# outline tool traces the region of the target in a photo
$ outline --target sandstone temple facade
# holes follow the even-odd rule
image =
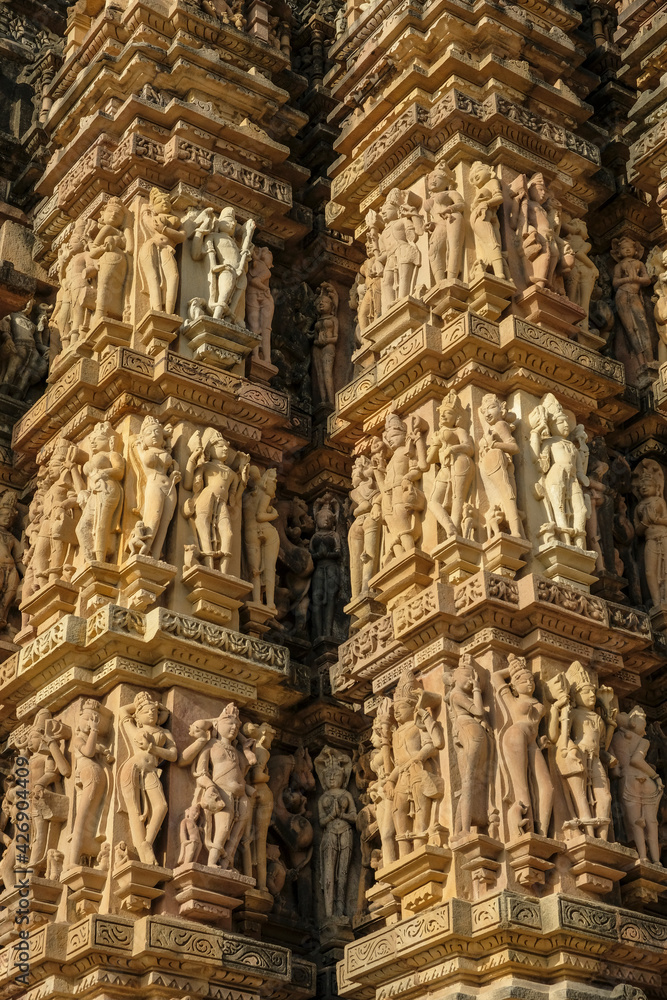
[[[1,0],[0,26],[0,1000],[665,1000],[667,988],[667,4],[651,0]]]

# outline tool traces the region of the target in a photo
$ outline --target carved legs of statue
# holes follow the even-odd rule
[[[448,538],[449,537],[456,534],[456,528],[452,517],[451,517],[444,504],[451,492],[451,483],[447,480],[437,478],[434,484],[432,492],[428,502],[429,509],[433,514],[438,522],[443,528]]]
[[[510,777],[512,803],[508,810],[509,839],[514,839],[535,828],[537,833],[547,837],[553,802],[553,787],[548,768],[541,751],[534,742],[530,742],[523,727],[515,724],[506,731],[502,739],[502,755]]]

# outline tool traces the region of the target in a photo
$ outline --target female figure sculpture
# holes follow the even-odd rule
[[[480,470],[486,491],[489,508],[500,507],[513,535],[521,538],[525,537],[522,523],[517,506],[517,493],[512,456],[519,452],[519,446],[513,435],[516,425],[511,419],[512,415],[507,419],[506,404],[500,401],[495,394],[485,394],[480,405],[480,413],[486,425],[479,443]]]
[[[525,658],[509,654],[508,667],[492,674],[492,682],[505,715],[505,723],[500,733],[500,754],[506,781],[505,799],[511,803],[507,815],[510,841],[532,830],[547,837],[553,802],[553,787],[547,764],[537,743],[539,723],[545,714],[545,706],[533,696],[535,685],[533,676],[526,664]]]
[[[421,228],[421,218],[418,214],[420,199],[411,192],[403,192],[396,188],[390,190],[380,210],[380,215],[385,228],[377,236],[379,251],[376,262],[383,266],[381,294],[382,313],[386,313],[395,301],[412,293],[421,261],[421,254],[416,244]],[[369,213],[367,217],[373,240],[378,224],[375,213]]]
[[[592,247],[588,239],[588,233],[586,223],[581,219],[570,219],[565,221],[563,227],[567,237],[569,245],[574,255],[574,264],[565,276],[565,286],[567,297],[582,308],[586,313],[581,325],[588,330],[590,302],[594,286],[599,274],[599,270],[588,255]]]
[[[557,237],[547,206],[549,199],[549,191],[542,174],[538,172],[527,181],[525,175],[519,174],[511,186],[511,194],[513,201],[511,223],[521,241],[521,249],[525,263],[526,277],[529,284],[544,289],[555,290],[554,281],[560,255]]]
[[[437,819],[437,804],[444,796],[444,784],[440,772],[438,754],[445,744],[442,726],[436,721],[434,710],[440,706],[440,697],[417,687],[411,671],[405,669],[396,688],[393,701],[393,711],[396,724],[392,734],[394,767],[385,784],[384,792],[393,802],[393,817],[400,858],[427,844]]]
[[[426,178],[428,197],[424,205],[428,220],[425,227],[429,234],[429,258],[434,278],[436,282],[446,279],[457,279],[461,276],[463,257],[464,200],[456,189],[454,176],[442,159]]]
[[[428,443],[427,462],[429,466],[437,463],[440,465],[428,503],[428,507],[445,531],[447,537],[460,534],[464,504],[467,500],[474,479],[474,444],[468,432],[461,424],[464,415],[456,394],[453,389],[443,400],[439,410],[439,427],[431,436]]]
[[[629,713],[619,713],[616,720],[618,726],[611,740],[610,750],[618,762],[614,772],[620,779],[619,795],[624,818],[627,838],[634,842],[641,861],[661,864],[661,846],[659,840],[658,812],[664,788],[661,778],[646,759],[650,745],[646,737],[646,715],[644,709],[635,705]]]
[[[90,224],[88,220],[79,219],[75,222],[69,240],[60,247],[58,254],[58,273],[60,285],[52,318],[52,324],[59,332],[61,345],[64,350],[77,341],[82,333],[88,329],[90,317],[95,309],[97,291],[96,287],[97,269],[96,262],[90,250],[90,241],[87,230]]]
[[[90,256],[97,264],[97,285],[96,306],[93,322],[97,322],[103,317],[110,317],[122,321],[125,307],[125,288],[129,270],[129,260],[133,250],[132,231],[126,221],[126,211],[119,198],[111,196],[103,207],[100,218],[100,228],[90,248]]]
[[[143,691],[137,694],[132,703],[119,707],[119,723],[129,756],[120,769],[118,779],[122,802],[127,813],[133,844],[142,863],[157,865],[153,844],[167,814],[168,806],[160,780],[162,761],[175,761],[179,755],[171,733],[161,725],[168,718],[168,713],[150,693]]]
[[[313,763],[323,789],[318,804],[318,815],[323,834],[320,846],[320,868],[324,894],[325,913],[327,918],[344,916],[348,875],[353,846],[352,824],[356,823],[357,813],[353,797],[347,789],[352,769],[352,760],[347,754],[326,745]]]
[[[667,504],[664,497],[664,473],[661,466],[653,459],[643,459],[634,470],[632,478],[632,489],[639,502],[635,510],[634,519],[634,527],[637,535],[644,538],[644,563],[646,582],[654,606],[659,607],[667,604]]]
[[[385,785],[394,767],[392,748],[392,704],[390,698],[383,698],[378,706],[377,714],[373,721],[371,740],[373,751],[370,756],[370,767],[378,779],[371,788],[374,793],[377,824],[382,847],[382,863],[383,867],[397,860],[398,850],[393,814],[393,804],[385,789]]]
[[[470,209],[470,223],[475,238],[476,268],[483,273],[490,269],[497,278],[505,278],[505,267],[502,251],[500,228],[497,212],[503,201],[502,189],[494,167],[477,160],[471,167],[469,177],[470,182],[476,189]]]
[[[427,424],[420,418],[412,416],[408,425],[396,412],[390,412],[386,418],[382,442],[391,454],[385,468],[379,455],[375,455],[375,476],[381,492],[382,517],[385,528],[383,565],[412,552],[421,536],[421,522],[419,516],[425,505],[425,497],[418,484],[428,467],[424,434]]]
[[[355,519],[349,530],[348,541],[350,560],[351,595],[353,600],[361,594],[368,591],[370,578],[378,571],[381,536],[381,517],[380,494],[375,477],[375,471],[368,456],[357,456],[352,471],[352,488],[350,495]]]
[[[487,721],[477,671],[472,657],[468,654],[462,654],[457,669],[452,673],[446,671],[444,677],[447,699],[458,763],[461,786],[454,824],[454,835],[467,835],[475,825],[480,832],[487,832],[489,821],[488,787],[489,781],[489,768],[492,750],[492,731]]]
[[[64,792],[62,778],[70,777],[71,769],[70,763],[65,756],[63,742],[71,733],[70,729],[52,717],[48,710],[40,708],[24,740],[15,740],[17,747],[28,757],[31,830],[29,866],[35,874],[42,874],[46,866],[49,849],[56,849],[59,830],[67,818],[69,802]]]
[[[242,495],[249,472],[249,456],[243,454],[242,473],[236,473],[228,462],[229,444],[220,432],[208,428],[202,437],[198,430],[189,441],[190,452],[183,479],[184,489],[193,491],[193,497],[187,500],[184,507],[185,516],[193,520],[199,548],[205,566],[218,569],[223,573],[238,575],[240,567],[233,564],[233,539],[235,514],[241,509]]]
[[[10,530],[15,520],[17,512],[17,493],[11,490],[4,490],[0,495],[0,630],[7,625],[9,610],[16,597],[23,568],[22,557],[22,545]]]
[[[32,561],[38,588],[61,578],[69,580],[74,573],[73,556],[77,544],[76,527],[79,514],[78,496],[85,491],[85,484],[76,461],[76,450],[67,438],[61,437],[57,442],[48,464],[43,481],[44,492],[38,531]]]
[[[640,243],[626,236],[612,240],[611,255],[617,262],[613,274],[613,286],[615,290],[615,303],[618,314],[628,339],[629,346],[640,366],[654,360],[651,336],[642,289],[651,285],[651,279],[642,260],[644,249]]]
[[[151,310],[173,314],[175,309],[179,278],[178,267],[175,257],[176,247],[184,241],[186,235],[181,226],[180,219],[174,214],[170,196],[154,187],[150,192],[149,203],[143,207],[141,214],[141,224],[146,238],[138,254],[142,276],[149,296]]]
[[[237,706],[230,701],[216,719],[197,720],[191,727],[190,734],[196,737],[193,743],[182,752],[182,760],[186,765],[197,758],[193,771],[196,781],[196,787],[193,805],[201,803],[205,816],[205,842],[209,848],[207,865],[233,870],[236,851],[247,823],[253,789],[245,784],[248,769],[258,761],[251,747],[251,740],[238,739],[241,724]]]
[[[172,456],[170,443],[171,429],[164,428],[156,418],[149,415],[144,418],[139,434],[132,443],[130,452],[137,477],[137,505],[133,510],[148,529],[146,538],[150,537],[150,556],[155,559],[160,559],[168,528],[176,507],[176,486],[181,480],[180,469]]]
[[[74,768],[75,794],[69,852],[69,865],[92,864],[98,856],[103,835],[97,836],[104,809],[104,800],[109,788],[109,778],[107,765],[112,763],[114,759],[109,749],[98,742],[100,722],[99,703],[89,698],[82,703],[71,745]]]
[[[313,630],[314,637],[332,635],[336,600],[340,586],[342,550],[341,538],[337,528],[340,505],[331,494],[327,493],[314,502],[313,511],[316,528],[310,542],[310,550],[314,565],[314,570],[311,583],[311,603]]]
[[[252,254],[252,259],[248,272],[248,282],[246,294],[246,323],[250,330],[261,337],[260,343],[255,350],[259,359],[267,363],[271,363],[271,334],[275,304],[270,288],[270,280],[273,257],[271,251],[266,247],[255,247]]]
[[[271,522],[277,519],[278,512],[272,503],[276,492],[277,475],[275,469],[268,469],[262,475],[257,467],[251,465],[249,471],[248,487],[243,496],[243,532],[247,565],[253,587],[253,602],[262,604],[262,594],[267,607],[275,607],[275,591],[276,563],[280,548],[280,535]]]
[[[556,765],[561,776],[570,814],[569,826],[582,827],[589,836],[608,840],[611,823],[611,796],[609,778],[603,762],[609,760],[608,750],[616,725],[613,689],[606,687],[598,687],[596,674],[575,660],[565,675],[559,673],[549,685],[557,697],[550,710],[549,740],[556,745]],[[599,702],[602,712],[595,710]]]
[[[339,329],[338,312],[339,298],[335,287],[329,282],[323,282],[320,286],[314,302],[317,318],[314,329],[313,358],[315,377],[321,401],[326,404],[333,406],[335,396],[334,375],[335,355]]]
[[[90,455],[83,467],[83,475],[86,481],[86,489],[79,495],[78,500],[83,512],[76,529],[76,534],[83,550],[84,558],[89,561],[105,562],[112,548],[113,534],[119,531],[124,492],[121,484],[124,476],[125,462],[117,448],[118,439],[109,421],[97,423],[90,436]]]
[[[255,876],[258,890],[267,892],[267,838],[272,816],[274,801],[273,794],[269,784],[270,777],[268,767],[271,746],[277,732],[267,723],[260,724],[248,723],[243,726],[243,734],[253,741],[252,749],[256,762],[251,766],[248,782],[254,790],[254,794],[250,799],[247,821],[242,841],[244,861],[244,874]]]

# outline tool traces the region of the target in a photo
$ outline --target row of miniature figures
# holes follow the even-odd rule
[[[332,636],[335,606],[342,583],[344,544],[340,527],[341,503],[328,491],[313,502],[312,517],[306,503],[298,498],[288,503],[276,501],[276,471],[256,468],[246,453],[234,449],[217,429],[195,430],[186,442],[186,462],[182,470],[173,455],[172,428],[148,415],[130,441],[128,456],[132,474],[130,487],[120,436],[106,420],[95,425],[84,444],[76,445],[61,435],[46,463],[40,468],[22,542],[11,531],[17,512],[17,494],[9,489],[0,494],[0,622],[5,625],[23,574],[22,597],[24,604],[43,587],[63,580],[78,585],[77,569],[131,559],[158,562],[163,556],[168,529],[180,502],[181,514],[191,526],[194,542],[185,542],[182,562],[184,575],[198,565],[214,573],[223,592],[225,577],[232,586],[242,576],[252,591],[251,600],[263,605],[279,619],[291,619],[291,630],[303,636],[310,618],[314,636]],[[145,605],[145,591],[141,591],[142,609]]]
[[[387,414],[383,436],[373,438],[353,467],[351,497],[355,519],[349,534],[352,599],[372,593],[374,576],[393,562],[414,552],[421,542],[425,511],[432,515],[447,539],[490,540],[508,535],[518,541],[517,549],[540,551],[556,544],[587,552],[591,570],[604,571],[606,536],[598,516],[607,488],[602,480],[610,467],[596,456],[590,470],[588,435],[582,424],[577,424],[552,393],[531,402],[524,428],[502,399],[490,392],[484,395],[476,408],[481,430],[472,438],[470,413],[452,389],[440,403],[438,428],[431,430],[424,418],[414,414],[405,419],[393,411]],[[661,554],[667,532],[663,469],[654,459],[643,459],[632,473],[631,486],[637,500],[633,525],[626,527],[644,541],[644,565],[651,601],[656,607],[666,603],[667,567]],[[525,441],[521,480],[517,483],[514,461],[521,447],[517,438],[520,427]],[[421,487],[421,479],[430,469],[434,472],[428,497]],[[626,569],[617,550],[613,551],[619,578]],[[623,551],[630,577],[630,557]],[[481,481],[476,491],[476,470]]]
[[[513,288],[519,292],[534,288],[566,298],[576,307],[571,318],[587,333],[592,322],[601,345],[614,327],[614,305],[625,340],[619,354],[632,356],[639,367],[654,361],[658,341],[660,362],[667,360],[667,257],[658,247],[651,251],[646,266],[642,261],[645,251],[639,242],[627,235],[613,240],[610,249],[614,272],[609,276],[603,258],[597,258],[604,273],[589,256],[591,249],[585,222],[564,212],[555,190],[540,172],[530,177],[501,170],[480,161],[450,169],[443,160],[425,177],[425,199],[414,190],[390,189],[378,212],[370,210],[366,217],[368,259],[362,266],[355,290],[361,335],[399,300],[407,295],[421,296],[435,284],[460,281],[464,276],[471,285],[489,273],[509,301]],[[644,293],[655,281],[654,314]],[[466,266],[465,248],[471,245],[470,264]],[[427,254],[420,249],[426,240]]]
[[[447,668],[442,676],[445,698],[422,686],[408,668],[402,673],[392,698],[380,699],[372,729],[371,750],[357,759],[357,787],[363,792],[359,809],[348,787],[354,761],[342,751],[326,746],[313,762],[322,787],[317,809],[320,831],[319,866],[325,916],[344,919],[348,900],[348,877],[355,847],[355,829],[361,836],[362,877],[357,905],[361,912],[373,868],[382,869],[428,845],[443,847],[449,829],[451,846],[478,833],[510,845],[529,833],[574,846],[582,834],[600,844],[622,840],[634,846],[642,864],[660,865],[662,840],[658,821],[665,787],[651,763],[644,710],[637,706],[620,713],[613,689],[600,683],[596,671],[578,662],[541,680],[542,702],[535,696],[536,679],[524,658],[513,654],[489,674],[465,653],[454,670]],[[168,712],[153,694],[142,690],[114,713],[96,700],[81,699],[71,727],[40,709],[33,723],[18,730],[10,741],[21,756],[6,782],[2,808],[3,855],[0,864],[0,882],[12,889],[18,851],[36,874],[54,878],[54,868],[119,868],[133,858],[148,866],[157,866],[155,845],[170,808],[164,785],[167,764],[189,774],[189,791],[172,830],[178,829],[178,846],[170,839],[173,868],[199,863],[221,872],[239,869],[263,891],[279,897],[289,870],[299,875],[298,904],[303,917],[310,913],[313,829],[307,804],[316,785],[308,752],[271,753],[275,730],[268,724],[242,723],[237,706],[228,702],[216,718],[195,719],[181,747],[167,726]],[[28,811],[30,837],[18,838],[20,816]],[[115,752],[111,740],[114,716],[122,741]]]

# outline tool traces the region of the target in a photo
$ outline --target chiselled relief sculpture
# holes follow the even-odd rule
[[[218,569],[223,573],[238,576],[240,569],[233,557],[235,553],[234,534],[240,524],[243,491],[249,475],[249,455],[238,452],[233,464],[238,466],[239,472],[235,470],[229,460],[230,446],[221,433],[213,428],[208,428],[202,433],[196,430],[189,442],[189,455],[183,478],[183,487],[187,490],[192,490],[193,496],[184,503],[184,515],[192,520],[198,544],[199,557],[204,565],[212,569]]]
[[[255,246],[253,252],[247,275],[246,306],[246,323],[249,329],[262,339],[255,349],[260,360],[271,363],[271,335],[275,304],[270,288],[271,271],[273,264],[273,256],[269,248]]]
[[[0,493],[0,629],[5,628],[8,620],[9,610],[15,601],[23,568],[21,543],[12,533],[11,528],[16,518],[17,512],[17,494],[11,490],[5,490]]]
[[[314,306],[317,316],[314,329],[313,360],[315,379],[321,401],[333,407],[335,397],[334,374],[335,356],[339,330],[338,312],[339,298],[335,287],[329,282],[323,282],[319,287],[314,302]]]
[[[509,654],[507,667],[493,673],[491,677],[504,718],[499,734],[500,761],[503,778],[503,797],[508,804],[507,819],[509,838],[513,840],[526,833],[534,832],[547,837],[553,804],[553,786],[548,767],[538,743],[538,732],[540,723],[545,714],[545,706],[534,697],[535,680],[524,658]]]
[[[629,346],[639,364],[643,365],[654,360],[651,336],[642,289],[651,285],[651,279],[643,262],[644,249],[642,245],[628,236],[612,239],[611,256],[617,261],[613,274],[612,281],[615,292],[615,301],[616,309],[627,338]]]
[[[310,589],[314,566],[310,548],[310,538],[314,532],[315,524],[309,512],[307,503],[301,497],[296,497],[292,500],[285,520],[277,522],[281,542],[279,556],[282,567],[282,580],[284,587],[281,622],[284,626],[284,617],[290,613],[293,617],[293,633],[298,634],[305,633],[310,603]]]
[[[370,211],[365,218],[370,232],[367,244],[369,252],[383,267],[381,290],[382,313],[386,313],[397,300],[413,293],[422,256],[416,243],[423,230],[423,220],[419,212],[421,200],[413,191],[404,192],[394,187],[388,193],[380,211],[380,220],[374,211]]]
[[[524,259],[526,276],[529,284],[540,288],[554,290],[556,270],[560,255],[555,229],[548,209],[549,191],[542,173],[536,173],[528,180],[524,174],[518,175],[509,188],[513,202],[511,214],[511,224],[520,241],[521,253]]]
[[[437,463],[439,467],[428,503],[428,508],[445,531],[447,536],[460,535],[464,505],[468,499],[474,477],[474,443],[468,431],[463,425],[465,413],[455,392],[451,390],[444,399],[439,409],[439,427],[429,438],[427,460],[429,466]]]
[[[194,762],[193,771],[196,786],[192,806],[201,806],[204,816],[204,842],[208,848],[207,864],[225,869],[235,869],[235,855],[248,821],[250,805],[246,776],[251,766],[258,762],[252,748],[252,741],[240,735],[241,723],[237,706],[230,702],[224,708],[217,719],[204,719],[196,721],[190,728],[190,734],[195,739],[182,753],[183,764]]]
[[[249,219],[242,228],[237,226],[235,210],[231,207],[224,207],[217,217],[213,208],[205,208],[195,219],[196,228],[191,241],[191,256],[194,261],[203,261],[206,268],[209,293],[207,306],[209,314],[217,319],[226,318],[238,326],[245,327],[247,271],[254,247],[252,240],[256,223]]]
[[[76,528],[76,534],[86,560],[104,562],[113,550],[114,534],[119,532],[124,492],[122,484],[125,470],[125,462],[119,450],[120,439],[109,422],[104,420],[95,426],[89,437],[89,456],[82,469],[86,489],[77,498],[83,512]]]
[[[659,338],[658,357],[660,364],[664,364],[667,360],[667,251],[655,246],[647,258],[647,270],[655,281],[652,299],[654,306],[653,315]]]
[[[275,469],[269,469],[262,473],[256,466],[250,466],[248,483],[242,499],[244,547],[248,576],[253,587],[252,596],[253,602],[266,604],[268,608],[275,607],[276,564],[280,548],[280,536],[272,522],[278,518],[278,510],[272,505],[275,498],[277,478]]]
[[[662,467],[653,459],[642,459],[634,470],[632,477],[632,488],[638,502],[634,515],[634,528],[637,536],[644,539],[644,566],[646,583],[654,606],[659,607],[667,604],[667,505],[664,495],[664,473]]]
[[[353,600],[362,594],[368,592],[370,579],[378,571],[381,540],[381,498],[375,475],[375,469],[370,458],[364,455],[356,457],[352,472],[352,489],[350,493],[350,499],[353,505],[354,519],[348,533],[348,544],[350,555],[351,596]]]
[[[347,787],[351,776],[352,760],[349,755],[326,745],[313,763],[323,790],[318,802],[318,814],[320,826],[323,832],[320,847],[320,872],[324,896],[324,907],[327,918],[344,916],[348,876],[353,847],[353,827],[358,817],[354,800]]]
[[[101,210],[98,231],[90,246],[90,255],[95,262],[97,270],[96,308],[93,318],[93,324],[105,316],[122,321],[125,312],[127,290],[131,276],[131,256],[133,252],[133,240],[132,229],[126,210],[118,197],[110,197]]]
[[[503,201],[502,188],[494,167],[477,160],[470,169],[469,180],[475,189],[470,209],[470,223],[474,235],[476,256],[474,271],[480,274],[490,270],[497,278],[505,278],[506,270],[502,250],[500,227],[497,212]],[[462,232],[460,238],[462,244]]]
[[[16,742],[16,746],[28,757],[29,779],[29,795],[31,826],[29,866],[35,874],[42,874],[46,866],[48,851],[57,847],[59,832],[68,815],[69,801],[65,793],[62,779],[70,776],[71,766],[65,755],[64,741],[71,735],[70,729],[52,716],[46,709],[40,709],[24,739]]]
[[[658,811],[665,786],[657,772],[646,759],[650,744],[646,737],[646,715],[643,707],[635,706],[629,712],[619,713],[616,718],[617,728],[613,735],[610,746],[611,755],[618,761],[611,771],[619,780],[618,791],[625,826],[626,840],[633,841],[642,862],[661,863],[661,847],[659,837]]]
[[[178,752],[171,733],[162,726],[168,717],[168,712],[149,692],[143,691],[137,694],[132,703],[119,707],[119,724],[126,746],[127,758],[120,768],[118,775],[119,792],[129,823],[133,846],[141,862],[152,865],[157,864],[153,846],[168,811],[165,795],[160,779],[162,763],[177,760]]]
[[[421,535],[421,523],[420,514],[425,508],[425,497],[418,484],[428,467],[425,437],[427,426],[424,420],[413,415],[405,422],[395,411],[387,414],[382,441],[390,456],[386,464],[376,455],[375,477],[381,492],[382,519],[385,527],[383,564],[414,552]]]
[[[379,242],[371,231],[367,240],[367,249],[368,259],[361,265],[360,272],[361,279],[358,284],[358,320],[361,334],[382,314],[382,283],[384,268],[381,258]]]
[[[493,750],[493,737],[483,702],[478,670],[470,654],[461,654],[457,668],[452,672],[446,671],[444,677],[445,689],[447,693],[446,702],[451,722],[461,785],[454,823],[454,835],[468,835],[474,826],[481,832],[486,832],[489,826],[489,787],[490,767]]]
[[[30,387],[41,381],[48,373],[50,336],[49,327],[49,316],[53,307],[43,303],[36,307],[36,322],[33,316],[35,305],[34,300],[30,299],[21,311],[11,313],[0,320],[0,385],[2,392],[19,399],[24,399]]]
[[[392,701],[388,698],[383,698],[378,705],[377,713],[373,721],[371,737],[372,751],[370,757],[370,766],[377,779],[371,788],[375,803],[378,830],[382,847],[382,866],[386,866],[397,860],[398,850],[393,812],[393,802],[385,785],[394,770],[392,741],[393,719]]]
[[[571,431],[568,416],[554,395],[549,392],[531,413],[529,419],[531,430],[531,448],[540,476],[535,488],[536,497],[543,501],[547,518],[540,531],[547,543],[557,540],[584,550],[586,545],[586,523],[589,513],[584,487],[588,486],[587,468],[588,462],[588,449],[586,445],[586,434],[582,425],[578,425]]]
[[[254,790],[254,794],[250,798],[248,814],[242,840],[244,863],[244,874],[255,877],[257,889],[261,891],[267,891],[267,838],[272,816],[274,802],[273,793],[269,784],[270,778],[268,767],[272,742],[277,734],[275,729],[266,723],[246,723],[243,728],[244,736],[253,741],[251,749],[256,761],[250,768],[247,780]]]
[[[76,460],[77,450],[67,438],[61,436],[56,443],[45,472],[43,483],[44,490],[38,531],[32,561],[37,586],[41,587],[59,579],[70,580],[74,572],[73,557],[77,544],[76,527],[80,513],[78,497],[85,491],[85,484]]]
[[[581,325],[588,330],[591,295],[600,271],[588,256],[591,250],[586,223],[582,219],[566,218],[563,223],[563,229],[566,235],[570,247],[575,256],[571,269],[564,275],[565,289],[568,298],[583,309],[585,313],[585,317]]]
[[[507,412],[506,404],[494,394],[486,394],[482,399],[480,406],[480,413],[483,423],[483,432],[478,445],[480,470],[485,488],[490,512],[499,507],[512,535],[524,538],[525,534],[517,505],[517,492],[513,461],[513,456],[519,452],[519,446],[513,435],[516,425],[516,419],[513,414]],[[493,532],[488,524],[490,536]]]
[[[301,918],[309,918],[312,908],[312,883],[311,864],[314,834],[309,812],[307,795],[315,790],[313,766],[308,750],[300,745],[292,755],[272,755],[269,762],[270,786],[274,799],[274,810],[272,820],[272,827],[284,848],[290,869],[296,873],[296,904]],[[267,887],[271,887],[271,873],[267,878]]]
[[[185,241],[185,233],[181,226],[180,219],[175,215],[170,196],[154,187],[150,193],[149,201],[142,209],[140,220],[145,239],[138,256],[144,287],[149,297],[151,310],[173,314],[175,310],[179,278],[178,265],[176,261],[176,247]]]
[[[442,160],[428,175],[426,181],[428,197],[424,204],[424,210],[427,218],[425,228],[429,234],[429,259],[435,282],[447,279],[458,279],[461,275],[463,260],[464,218],[464,201],[455,187],[455,177]]]
[[[442,727],[435,717],[440,705],[440,696],[423,690],[418,686],[410,670],[405,670],[400,678],[393,697],[393,712],[396,725],[392,733],[393,768],[385,784],[385,792],[393,802],[393,819],[400,858],[431,841],[437,835],[438,805],[444,794],[444,784],[441,776],[438,756],[445,743]]]
[[[342,551],[341,535],[337,528],[340,506],[337,500],[328,492],[314,502],[313,511],[316,529],[310,541],[310,550],[314,565],[314,570],[311,582],[311,611],[314,637],[331,636],[333,632],[335,605],[340,587]]]
[[[140,519],[148,530],[145,545],[150,544],[150,557],[160,560],[168,528],[177,505],[176,487],[181,479],[180,470],[171,453],[171,428],[165,428],[156,418],[149,415],[145,417],[138,435],[131,443],[130,452],[137,480],[137,504],[133,511]]]
[[[72,814],[72,824],[67,861],[70,866],[82,864],[92,866],[98,857],[104,836],[102,820],[108,810],[108,796],[111,786],[109,766],[115,760],[109,748],[98,741],[102,722],[99,703],[87,698],[82,704],[77,718],[71,745],[72,758],[74,765],[74,786],[75,790]]]
[[[607,752],[615,729],[617,708],[613,689],[598,684],[596,672],[575,661],[565,674],[557,674],[549,683],[550,694],[554,697],[549,720],[549,740],[556,746],[555,757],[557,768],[562,780],[569,817],[565,824],[566,828],[581,829],[590,836],[608,840],[611,826],[611,796],[609,778],[605,764],[612,763]]]
[[[60,285],[52,318],[52,323],[59,333],[62,349],[66,350],[71,344],[75,343],[90,326],[90,319],[95,309],[97,292],[97,263],[91,252],[91,242],[90,231],[93,224],[90,220],[79,219],[75,222],[68,240],[61,245],[58,252],[57,273]]]

